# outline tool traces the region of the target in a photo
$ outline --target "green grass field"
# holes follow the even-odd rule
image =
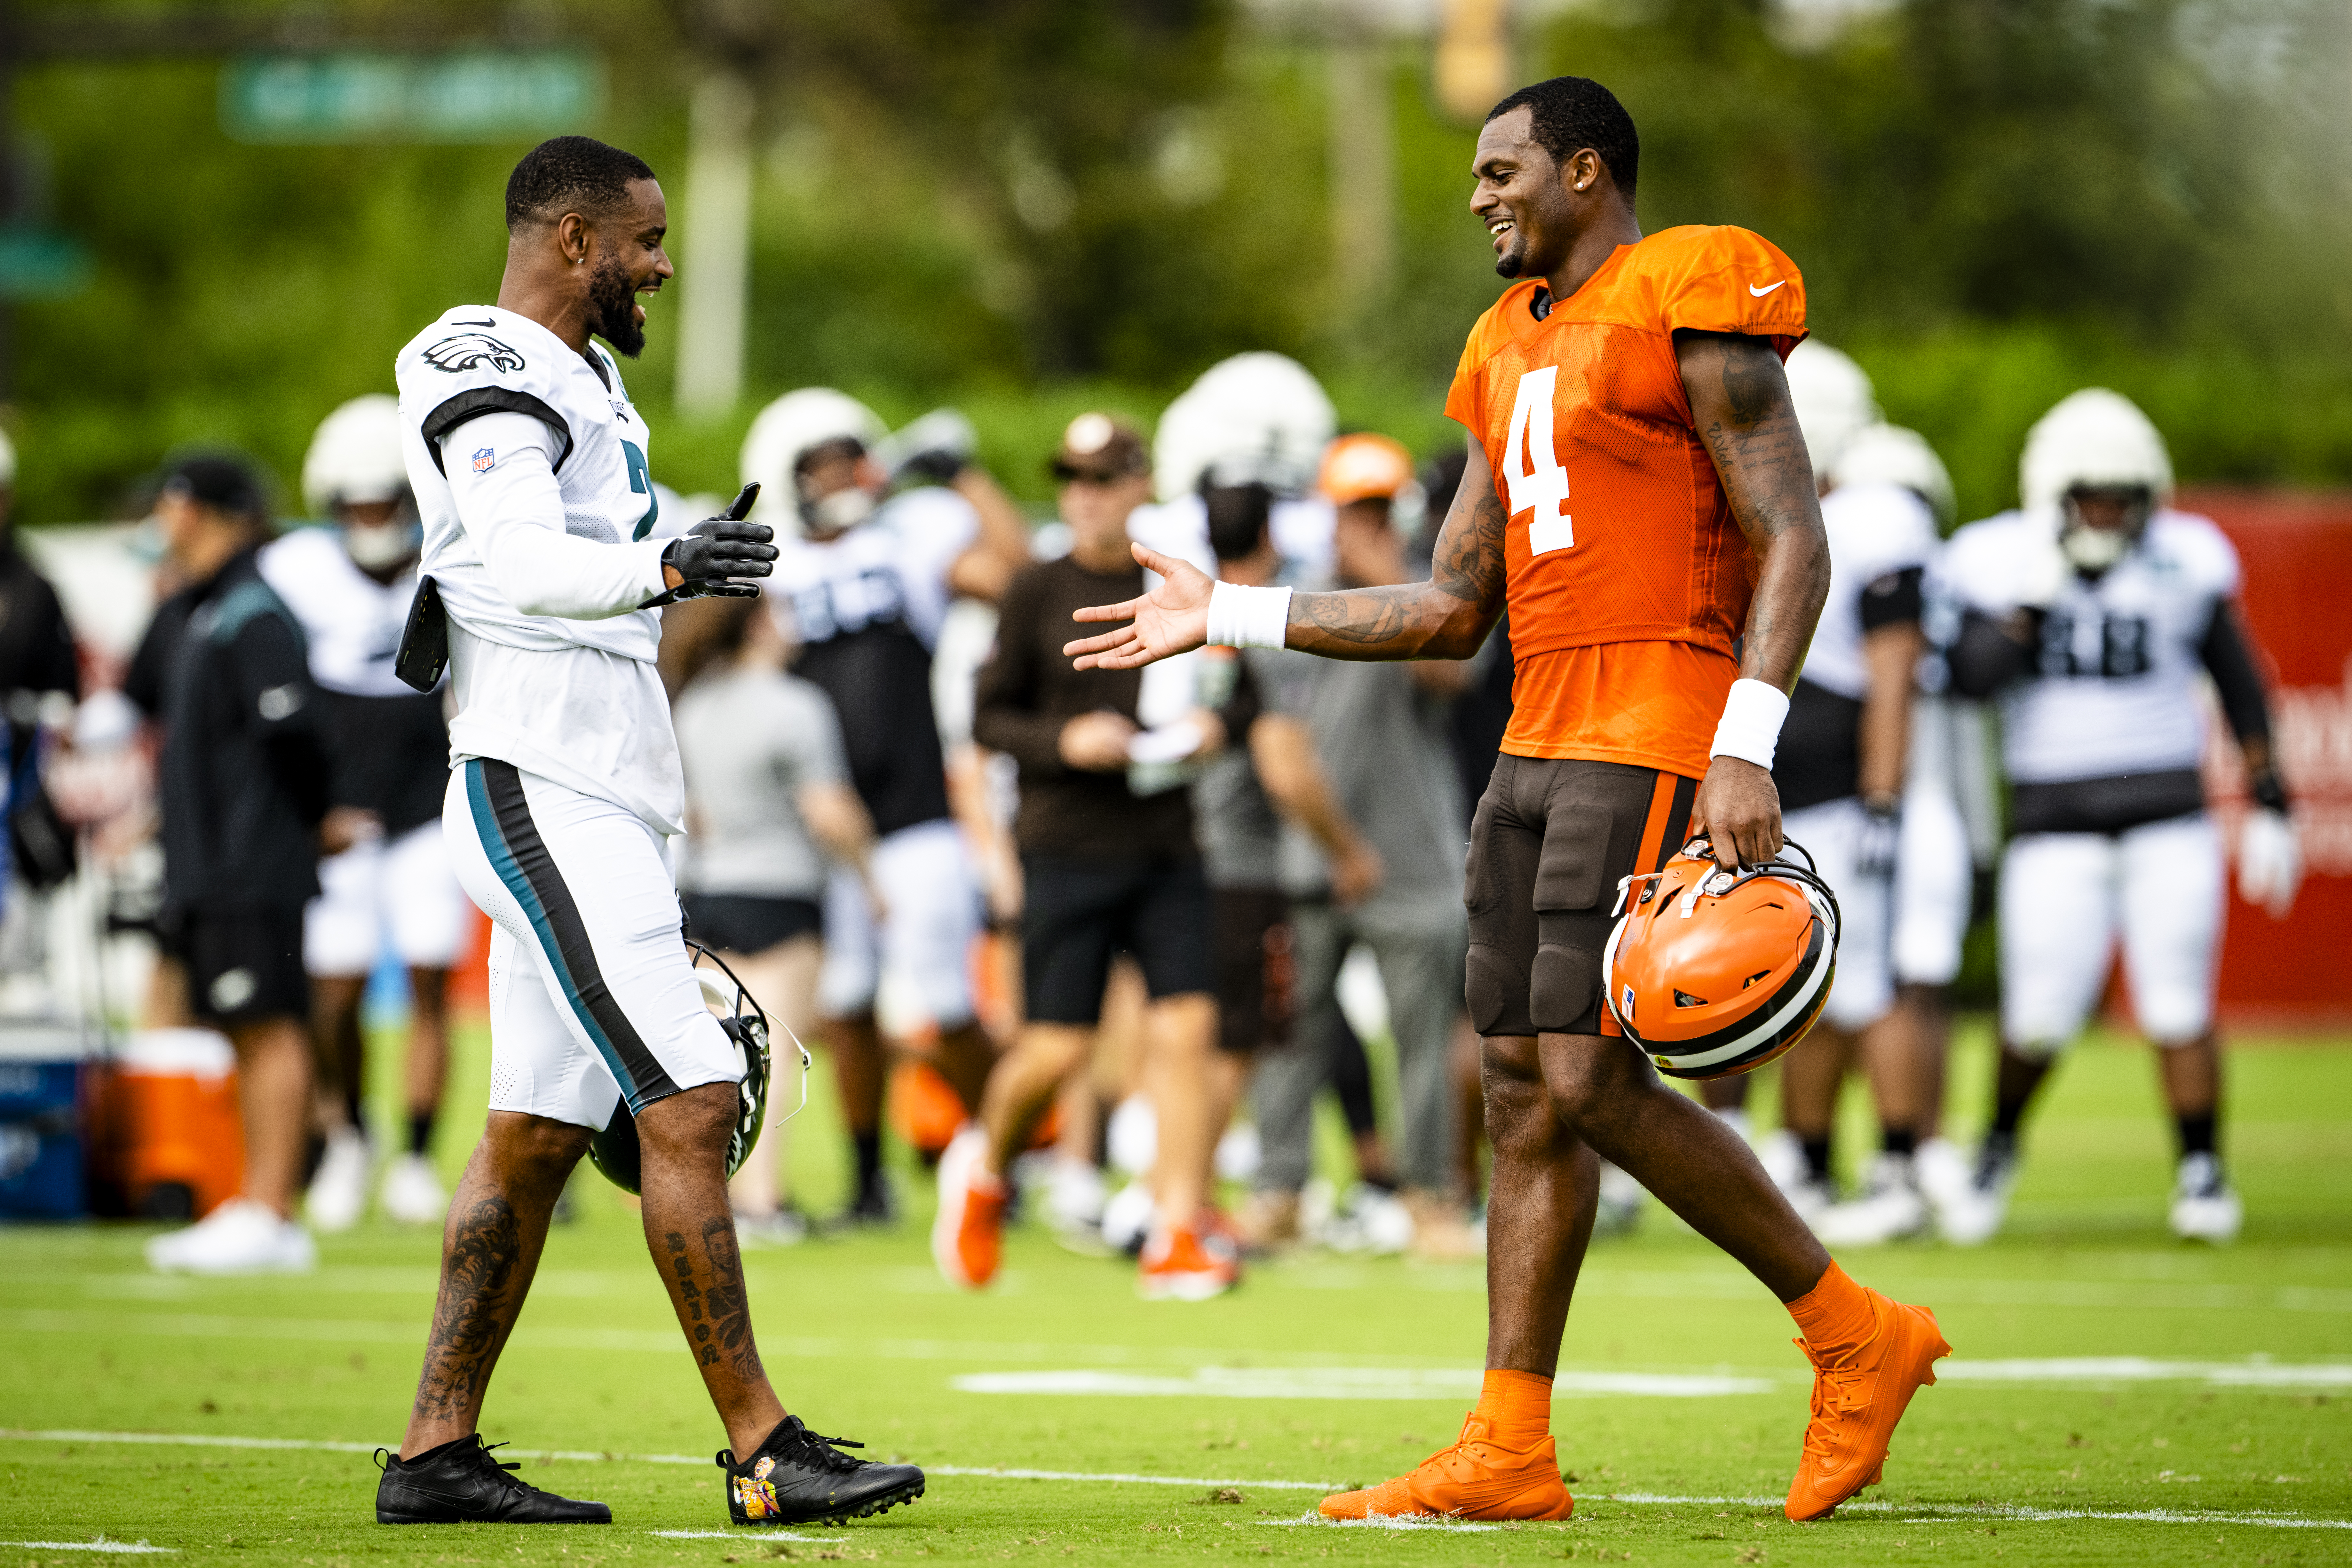
[[[1654,1207],[1634,1237],[1597,1244],[1570,1328],[1555,1425],[1578,1509],[1566,1524],[1400,1531],[1307,1522],[1318,1488],[1397,1473],[1450,1438],[1474,1395],[1484,1333],[1477,1268],[1312,1258],[1259,1268],[1230,1299],[1198,1306],[1137,1302],[1126,1267],[1066,1256],[1034,1228],[1015,1233],[999,1289],[968,1300],[940,1284],[926,1258],[920,1183],[897,1235],[751,1254],[751,1296],[768,1363],[789,1405],[816,1426],[932,1467],[929,1495],[875,1521],[787,1533],[730,1532],[710,1452],[722,1442],[622,1203],[592,1181],[576,1223],[557,1232],[490,1400],[486,1435],[513,1442],[535,1483],[614,1505],[610,1530],[375,1527],[369,1449],[400,1434],[434,1292],[436,1238],[374,1225],[327,1242],[314,1279],[206,1281],[148,1274],[135,1226],[8,1230],[0,1244],[0,1568],[70,1568],[138,1542],[198,1562],[333,1568],[362,1562],[650,1568],[803,1559],[904,1562],[1311,1558],[1383,1563],[1594,1561],[1704,1563],[2352,1562],[2352,1046],[2240,1043],[2227,1143],[2251,1214],[2245,1241],[2226,1252],[2181,1248],[2162,1229],[2170,1156],[2144,1051],[2095,1041],[2068,1062],[2037,1124],[2010,1234],[1976,1253],[1909,1246],[1846,1257],[1858,1278],[1936,1308],[1957,1352],[1943,1385],[1921,1392],[1868,1504],[1805,1528],[1780,1516],[1806,1413],[1806,1379],[1787,1318],[1748,1277]],[[797,1149],[805,1197],[822,1205],[840,1182],[834,1124],[821,1091]],[[1974,1126],[1986,1062],[1977,1036],[1958,1055],[1955,1120]],[[482,1040],[469,1036],[453,1104],[480,1104]],[[443,1139],[453,1172],[472,1135],[457,1117]]]

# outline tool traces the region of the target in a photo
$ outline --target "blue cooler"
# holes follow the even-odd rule
[[[78,1218],[87,1214],[86,1155],[79,1098],[87,1045],[74,1031],[44,1029],[20,1031],[0,1026],[0,1220]]]

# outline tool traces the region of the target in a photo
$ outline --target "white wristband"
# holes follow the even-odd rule
[[[1281,648],[1286,645],[1286,624],[1293,589],[1244,586],[1220,581],[1214,585],[1206,617],[1206,641],[1212,646]]]
[[[1734,756],[1768,770],[1772,766],[1778,738],[1790,709],[1790,698],[1780,689],[1758,679],[1741,678],[1732,684],[1711,748],[1710,756]]]

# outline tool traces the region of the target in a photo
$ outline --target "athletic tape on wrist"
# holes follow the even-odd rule
[[[1734,756],[1769,771],[1773,763],[1778,738],[1790,709],[1790,699],[1784,691],[1764,681],[1743,678],[1732,684],[1711,748],[1710,756]]]
[[[1206,619],[1206,641],[1213,646],[1279,648],[1286,647],[1288,611],[1293,592],[1291,588],[1250,587],[1219,581],[1213,587]]]

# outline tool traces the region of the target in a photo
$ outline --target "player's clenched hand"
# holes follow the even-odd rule
[[[1075,612],[1073,618],[1084,622],[1130,621],[1129,625],[1094,637],[1070,641],[1064,649],[1079,669],[1135,668],[1200,647],[1206,642],[1207,610],[1215,582],[1198,569],[1139,544],[1132,545],[1134,558],[1149,571],[1160,574],[1164,581],[1148,595],[1115,605],[1085,607]]]
[[[720,517],[705,520],[673,542],[662,555],[666,585],[674,589],[686,584],[770,575],[780,552],[772,545],[773,531],[765,524]]]
[[[1770,772],[1743,759],[1726,755],[1714,758],[1695,798],[1691,832],[1709,838],[1717,862],[1726,868],[1762,864],[1777,856],[1783,844],[1780,804]]]

